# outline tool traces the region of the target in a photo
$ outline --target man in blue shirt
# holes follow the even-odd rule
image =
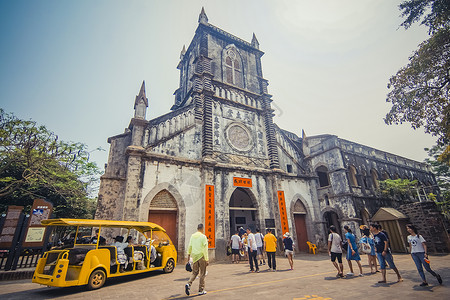
[[[386,261],[393,270],[394,270],[398,277],[397,283],[403,281],[403,280],[399,272],[394,263],[392,255],[388,246],[388,240],[386,236],[381,230],[381,226],[377,224],[370,224],[370,231],[374,234],[374,238],[375,248],[377,256],[379,262],[382,275],[382,280],[377,283],[386,283]]]

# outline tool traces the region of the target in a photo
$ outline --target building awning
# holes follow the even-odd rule
[[[408,219],[408,217],[399,211],[393,208],[381,207],[375,214],[371,219],[371,221],[388,221],[393,220]]]

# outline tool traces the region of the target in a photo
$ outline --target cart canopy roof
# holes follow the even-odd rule
[[[75,219],[60,218],[58,219],[54,219],[42,220],[41,224],[45,226],[72,226],[95,227],[124,228],[133,229],[142,232],[146,232],[151,230],[156,231],[161,231],[165,232],[165,229],[155,223],[147,222],[125,221],[109,220]]]

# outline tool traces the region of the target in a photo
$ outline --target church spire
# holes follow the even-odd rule
[[[254,48],[259,49],[259,43],[256,37],[255,33],[253,33],[253,35],[252,39],[251,44]]]
[[[146,96],[145,89],[145,82],[144,80],[141,86],[139,94],[136,96],[135,101],[134,107],[135,113],[135,118],[144,119],[145,119],[146,115],[146,111],[148,106],[148,100]]]
[[[205,12],[205,11],[203,6],[201,12],[199,16],[198,22],[206,25],[207,23],[208,25],[208,18]]]
[[[186,52],[185,46],[184,44],[181,52],[180,55],[180,60],[182,60]]]

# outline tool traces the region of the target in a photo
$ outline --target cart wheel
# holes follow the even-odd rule
[[[166,273],[170,273],[174,270],[175,264],[173,259],[171,257],[167,262],[165,267],[164,268],[164,272]]]
[[[103,270],[99,269],[92,272],[89,278],[88,285],[88,290],[92,290],[101,288],[104,284],[106,280],[106,274]]]

